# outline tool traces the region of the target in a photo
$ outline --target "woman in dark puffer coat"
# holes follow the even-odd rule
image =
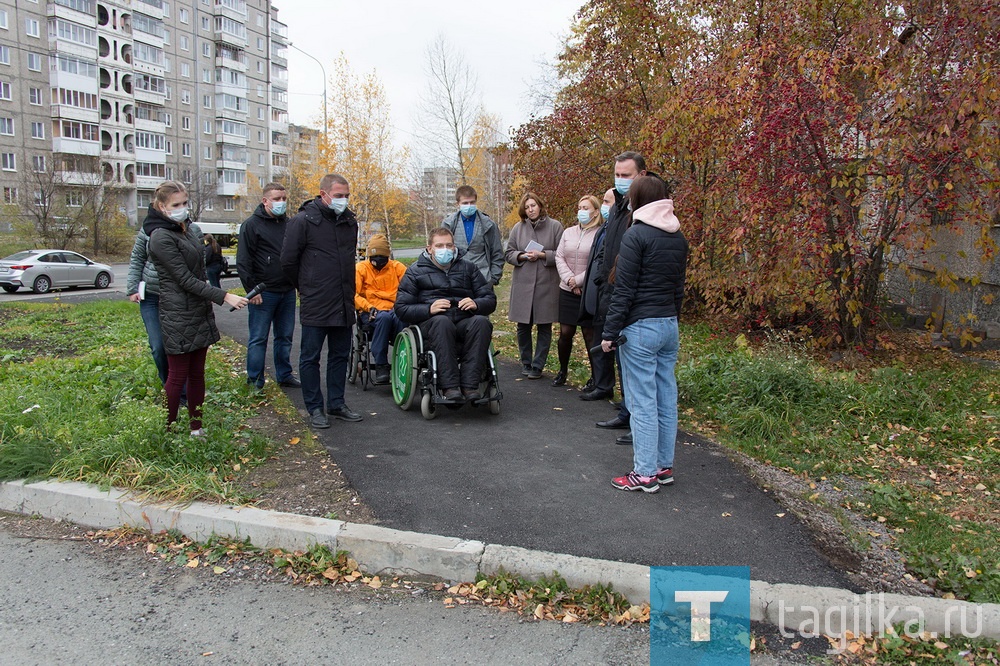
[[[206,283],[204,250],[199,238],[191,231],[188,216],[188,194],[183,184],[176,181],[165,181],[155,191],[142,229],[149,237],[149,255],[156,269],[160,283],[159,313],[168,365],[168,377],[165,386],[168,402],[168,427],[177,419],[182,389],[186,383],[191,435],[203,436],[201,417],[205,393],[204,373],[208,347],[220,339],[211,303],[241,308],[248,304],[247,300]]]

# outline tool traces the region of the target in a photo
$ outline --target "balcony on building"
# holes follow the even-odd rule
[[[57,174],[60,182],[69,185],[94,186],[100,183],[101,178],[98,168],[99,161],[94,157],[75,154],[65,154],[53,153],[52,158],[53,173]]]
[[[132,20],[133,36],[134,40],[142,42],[156,47],[162,49],[165,44],[165,30],[162,20],[146,16],[140,13],[134,16]]]
[[[214,5],[214,11],[216,16],[225,16],[244,23],[248,20],[248,15],[245,0],[215,0]]]
[[[54,137],[52,143],[52,148],[54,152],[68,153],[77,155],[98,156],[101,152],[101,145],[99,141],[85,140],[63,137]]]
[[[49,107],[53,120],[69,120],[95,124],[100,123],[100,113],[99,108],[89,108],[91,105],[90,101],[84,101],[84,97],[92,101],[93,105],[97,105],[97,94],[78,94],[79,99],[69,100],[65,103],[57,96]],[[71,94],[77,91],[66,91]]]
[[[97,13],[95,0],[52,0],[47,4],[46,13],[49,18],[61,18],[91,28],[97,28]]]
[[[286,90],[274,88],[271,92],[270,98],[272,107],[285,111],[288,111],[288,94]]]
[[[96,28],[82,25],[75,21],[63,18],[52,17],[48,18],[48,42],[50,50],[69,55],[93,61],[97,60],[98,48],[98,38]],[[96,16],[93,22],[96,27]]]
[[[246,170],[249,159],[249,153],[246,148],[226,145],[220,145],[218,153],[220,158],[216,162],[217,169],[224,169],[242,171]]]
[[[162,19],[164,15],[163,12],[163,4],[162,0],[134,0],[132,6],[135,11],[144,14],[153,18]]]
[[[138,71],[147,73],[163,77],[165,74],[165,53],[162,46],[157,46],[136,40],[133,45],[133,67]]]
[[[244,50],[248,45],[248,38],[245,24],[235,19],[225,16],[217,16],[215,18],[214,30],[215,40],[222,43],[231,45]]]
[[[272,18],[270,28],[271,38],[284,44],[288,44],[288,29],[287,25]]]
[[[289,127],[288,116],[287,112],[276,109],[272,109],[271,116],[270,128],[272,132],[277,132],[284,135],[288,135]],[[282,143],[286,143],[286,141],[282,141]]]
[[[143,74],[137,74],[135,78],[134,91],[134,98],[136,102],[144,102],[155,105],[164,106],[166,99],[166,87],[165,80],[161,77],[151,76]],[[133,87],[129,82],[129,88]]]
[[[241,184],[235,183],[225,183],[220,181],[217,185],[217,196],[239,196],[245,194],[246,187],[245,183]]]
[[[270,61],[287,68],[288,60],[288,52],[289,50],[287,46],[281,43],[272,40],[270,57]]]
[[[225,68],[244,73],[248,70],[248,58],[244,50],[224,44],[216,44],[216,66],[220,68]]]
[[[163,108],[144,102],[138,102],[135,106],[135,128],[138,130],[162,133],[166,133],[166,123],[167,113]]]

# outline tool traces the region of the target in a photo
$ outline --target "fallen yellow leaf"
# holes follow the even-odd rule
[[[195,568],[199,566],[199,562],[198,558],[193,558],[186,563],[185,567],[190,568]]]
[[[382,586],[382,582],[378,576],[374,576],[368,584],[369,587],[373,589],[380,589]]]
[[[298,444],[300,442],[300,438],[298,437],[294,437],[288,441],[292,445]]]
[[[226,569],[220,566],[214,566],[213,569],[213,573],[216,574],[221,574],[226,572]]]

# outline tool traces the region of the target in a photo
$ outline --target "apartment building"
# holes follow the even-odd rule
[[[261,184],[288,174],[287,26],[281,23],[269,0],[0,0],[0,185],[6,218],[26,199],[37,201],[42,194],[31,190],[32,174],[49,174],[71,205],[87,187],[113,192],[132,225],[141,222],[155,187],[165,179],[177,179],[189,184],[193,209],[202,223],[238,224],[255,205]]]

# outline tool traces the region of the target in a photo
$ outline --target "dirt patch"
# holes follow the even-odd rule
[[[908,574],[901,554],[894,548],[893,538],[883,524],[865,518],[842,507],[844,501],[858,499],[862,493],[860,483],[846,478],[834,482],[828,481],[808,484],[791,474],[759,462],[739,452],[730,452],[731,458],[745,469],[758,485],[771,491],[779,502],[798,517],[811,533],[819,550],[860,589],[873,592],[884,592],[935,597],[934,589]]]
[[[257,508],[375,525],[378,521],[373,511],[361,501],[327,451],[313,439],[311,432],[297,419],[281,414],[265,404],[256,416],[247,423],[250,428],[269,437],[276,447],[265,463],[252,469],[238,481],[239,488],[260,498],[256,504]]]

